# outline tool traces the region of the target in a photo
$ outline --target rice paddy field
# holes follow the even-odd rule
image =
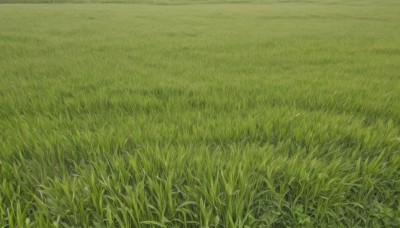
[[[49,4],[34,0],[0,0],[0,124],[0,227],[362,227],[400,227],[400,2],[396,0],[233,1],[229,2],[172,0],[136,1],[121,3],[75,3]]]

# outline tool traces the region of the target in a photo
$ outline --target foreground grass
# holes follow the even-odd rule
[[[292,2],[260,4],[233,4],[165,6],[95,4],[89,5],[0,5],[0,225],[8,227],[39,226],[164,226],[168,227],[217,226],[233,227],[254,226],[400,226],[400,39],[400,7],[395,1],[382,1]]]

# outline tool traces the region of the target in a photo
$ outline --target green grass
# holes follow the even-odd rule
[[[328,227],[399,227],[400,222],[400,3],[394,0],[370,1],[321,1],[267,1],[262,3],[158,5],[136,4],[0,4],[0,227],[62,227],[113,226],[136,227]]]

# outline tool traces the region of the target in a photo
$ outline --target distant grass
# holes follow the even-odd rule
[[[165,5],[180,5],[201,4],[219,4],[234,3],[238,3],[263,2],[263,0],[0,0],[0,4],[3,3],[129,3],[142,4]],[[272,3],[278,0],[265,0],[264,2]]]
[[[269,4],[210,4],[171,6],[160,6],[125,4],[0,4],[0,227],[50,226],[198,227],[287,227],[319,226],[338,227],[398,227],[400,222],[400,7],[395,1],[355,1],[273,2]]]
[[[203,4],[207,4],[246,3],[269,4],[286,4],[290,3],[299,4],[317,4],[321,6],[324,5],[367,5],[371,4],[376,5],[385,4],[386,6],[393,5],[399,6],[400,4],[397,0],[386,0],[382,1],[378,0],[353,0],[349,1],[341,0],[0,0],[0,4],[3,3],[128,3],[152,5],[184,5]]]

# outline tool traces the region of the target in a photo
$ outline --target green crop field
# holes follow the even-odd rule
[[[42,0],[0,0],[0,124],[0,227],[289,227],[400,227],[400,0],[229,1],[138,0],[126,3],[82,3],[76,4]]]

